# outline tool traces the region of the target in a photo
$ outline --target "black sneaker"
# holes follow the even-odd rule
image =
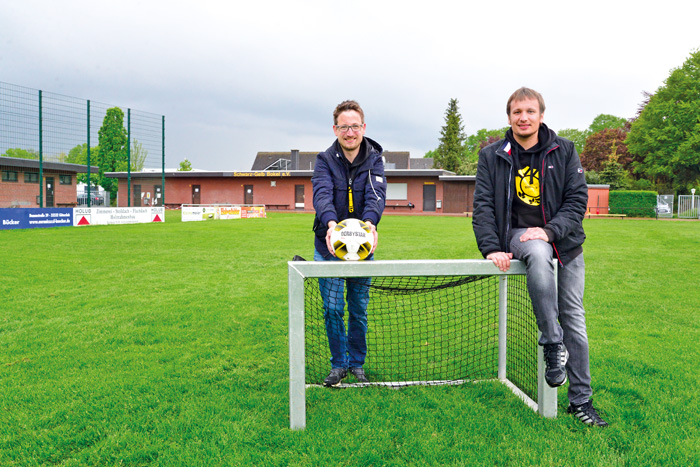
[[[606,427],[609,425],[606,421],[602,419],[593,406],[591,401],[586,402],[586,403],[579,405],[570,404],[567,410],[567,412],[574,415],[582,422],[587,425],[602,427]]]
[[[360,383],[369,383],[369,381],[364,372],[363,368],[349,368],[349,373],[353,375],[357,380]]]
[[[546,366],[545,375],[545,379],[548,385],[553,388],[561,386],[567,382],[567,375],[565,366],[569,355],[563,343],[559,344],[544,344],[544,357]]]
[[[334,387],[339,386],[343,378],[345,378],[347,374],[347,370],[343,368],[332,368],[330,373],[324,381],[324,385],[328,387]]]

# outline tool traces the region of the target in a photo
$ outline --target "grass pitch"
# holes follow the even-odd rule
[[[265,219],[181,223],[178,212],[166,212],[166,224],[152,224],[0,231],[0,466],[60,466],[369,465],[520,465],[583,466],[700,465],[700,381],[700,321],[699,304],[700,222],[641,220],[586,220],[587,306],[594,401],[611,426],[605,430],[587,428],[566,414],[566,390],[560,390],[559,419],[541,419],[500,384],[351,390],[311,390],[307,392],[307,429],[298,433],[288,430],[287,263],[295,254],[312,258],[312,214],[272,213]],[[380,226],[379,259],[479,258],[469,218],[385,216]]]

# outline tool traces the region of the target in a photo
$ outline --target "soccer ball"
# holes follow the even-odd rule
[[[351,218],[339,222],[331,233],[330,242],[334,250],[337,257],[343,260],[352,261],[363,260],[368,257],[372,249],[374,238],[370,228],[366,223],[357,219]]]

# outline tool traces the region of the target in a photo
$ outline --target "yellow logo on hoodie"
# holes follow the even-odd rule
[[[539,171],[536,169],[532,169],[529,167],[525,167],[517,171],[515,182],[517,195],[521,201],[529,205],[535,206],[539,206],[541,201],[540,194],[540,182]]]

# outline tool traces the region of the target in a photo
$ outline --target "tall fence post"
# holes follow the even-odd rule
[[[163,114],[162,119],[162,176],[162,201],[161,205],[165,208],[165,117]]]
[[[87,208],[91,207],[91,156],[90,123],[90,100],[87,100]]]
[[[39,186],[39,206],[40,208],[44,207],[43,192],[44,183],[43,170],[43,122],[42,91],[40,90],[38,91],[39,117]]]
[[[131,207],[131,111],[129,107],[127,110],[127,180],[127,207]]]

